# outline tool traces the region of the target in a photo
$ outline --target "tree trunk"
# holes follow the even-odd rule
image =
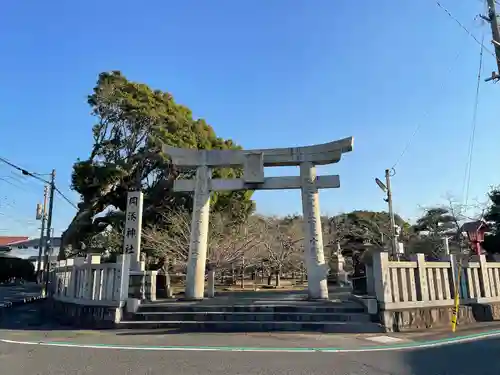
[[[270,286],[271,286],[272,282],[272,273],[270,273],[267,279],[267,285]]]
[[[275,274],[275,285],[276,287],[280,287],[281,278],[279,277],[281,277],[281,273],[279,269],[278,269]]]
[[[232,280],[231,285],[235,285],[236,283],[236,276],[234,263],[231,263],[231,274]]]

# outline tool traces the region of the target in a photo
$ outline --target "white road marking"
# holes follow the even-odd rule
[[[366,340],[374,341],[375,342],[386,344],[399,342],[403,341],[405,341],[399,338],[388,336],[374,336],[372,337],[367,337]]]
[[[93,344],[84,344],[67,342],[15,341],[17,340],[0,339],[0,342],[23,345],[34,345],[52,347],[99,349],[130,350],[151,351],[208,351],[231,352],[267,352],[290,353],[339,353],[362,352],[389,351],[393,351],[430,348],[476,341],[487,338],[500,337],[500,330],[495,332],[433,341],[407,344],[353,348],[354,349],[334,348],[266,348],[224,347],[168,346],[141,346]]]

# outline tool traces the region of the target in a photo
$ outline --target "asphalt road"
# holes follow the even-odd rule
[[[71,374],[120,375],[160,374],[164,375],[227,374],[296,375],[300,374],[357,375],[490,375],[500,375],[500,363],[497,359],[500,352],[500,338],[496,338],[460,344],[409,350],[335,353],[305,352],[257,352],[124,350],[100,348],[61,347],[0,342],[0,374],[19,375],[67,375]],[[269,347],[273,345],[277,347],[293,346],[302,347],[352,347],[356,345],[362,348],[361,340],[340,335],[322,335],[318,336],[300,335],[275,335],[263,336],[174,334],[138,335],[124,335],[120,332],[106,331],[79,331],[60,326],[44,318],[38,313],[40,302],[15,309],[0,320],[0,338],[18,341],[47,341],[70,342],[85,344],[154,345],[223,345],[233,345]]]
[[[500,339],[493,339],[464,344],[409,351],[351,353],[266,353],[244,352],[186,352],[148,351],[68,348],[33,346],[0,343],[0,373],[12,375],[38,374],[43,375],[68,375],[72,374],[113,375],[133,374],[164,375],[226,374],[297,375],[301,374],[328,375],[428,375],[432,374],[441,375],[451,374],[456,375],[500,375],[500,363],[497,359],[500,352]]]
[[[7,302],[13,302],[17,300],[21,300],[27,297],[33,297],[37,296],[41,294],[41,287],[33,283],[26,283],[28,284],[12,285],[0,285],[0,304]]]

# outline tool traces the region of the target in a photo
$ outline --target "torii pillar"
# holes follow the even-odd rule
[[[210,191],[217,191],[295,189],[301,189],[305,236],[305,260],[308,276],[308,293],[310,299],[328,299],[327,275],[328,269],[324,256],[318,189],[340,187],[339,175],[316,176],[316,165],[332,164],[340,161],[342,153],[352,151],[353,137],[324,144],[294,148],[251,150],[208,150],[182,149],[165,146],[162,151],[170,156],[173,164],[182,167],[197,168],[195,180],[175,180],[174,191],[194,191],[194,203],[191,227],[190,245],[187,269],[185,297],[189,299],[202,299],[204,295],[204,285],[209,219]],[[211,179],[211,167],[239,167],[243,166],[244,174],[243,179]],[[264,177],[264,168],[274,166],[300,166],[300,176],[274,177]]]

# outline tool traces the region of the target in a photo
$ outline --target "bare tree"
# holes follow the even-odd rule
[[[190,238],[190,215],[187,211],[180,210],[167,213],[163,213],[160,221],[161,225],[152,225],[142,229],[143,249],[148,255],[147,261],[151,262],[155,260],[165,278],[165,289],[167,297],[171,297],[173,293],[170,276],[171,267],[175,265],[178,269],[179,265],[184,273],[185,267],[188,257]]]
[[[445,195],[446,203],[432,207],[423,208],[423,215],[417,222],[415,227],[416,233],[409,238],[408,245],[410,253],[423,253],[434,258],[440,258],[444,253],[444,239],[446,236],[449,240],[450,253],[461,253],[468,248],[467,239],[462,232],[462,227],[465,222],[478,220],[482,218],[487,209],[486,204],[478,202],[468,205],[461,202],[450,194]]]
[[[221,213],[211,214],[209,224],[207,260],[215,266],[220,271],[226,269],[230,266],[233,270],[236,263],[244,264],[245,256],[249,260],[246,264],[251,265],[255,257],[245,255],[256,249],[257,244],[263,241],[262,220],[255,216],[250,217],[245,223],[237,223],[232,221],[229,216]],[[170,262],[173,261],[184,269],[188,259],[189,253],[191,222],[191,214],[185,211],[177,211],[162,215],[162,226],[151,226],[143,230],[143,237],[148,254],[152,257],[160,260],[162,270],[167,274],[170,267]]]
[[[143,229],[142,234],[144,241],[144,248],[149,256],[161,259],[173,260],[177,263],[184,264],[187,262],[189,252],[190,234],[191,216],[187,211],[179,210],[167,213],[163,213],[160,221],[162,225],[152,225]]]
[[[217,267],[225,266],[239,262],[244,262],[245,257],[247,260],[246,265],[254,265],[254,258],[249,256],[251,252],[255,252],[258,245],[263,242],[265,230],[261,217],[255,215],[250,217],[246,222],[235,224],[224,214],[216,214],[211,217],[208,257],[210,261]]]
[[[303,256],[303,227],[301,218],[284,218],[270,217],[266,223],[267,228],[266,235],[266,239],[263,243],[265,252],[260,254],[262,268],[268,270],[268,286],[270,284],[274,273],[275,279],[275,285],[280,287],[280,279],[282,271],[295,271],[302,270],[303,266],[302,262]]]

